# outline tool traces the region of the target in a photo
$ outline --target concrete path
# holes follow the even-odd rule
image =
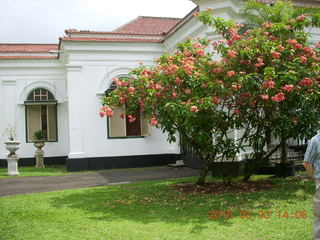
[[[112,185],[126,183],[146,181],[157,180],[161,180],[184,177],[195,176],[199,173],[197,170],[186,168],[164,168],[166,169],[138,170],[110,171],[86,174],[71,174],[59,176],[49,176],[27,177],[6,178],[0,179],[0,197],[14,195],[54,191],[79,188],[83,188],[107,185]]]

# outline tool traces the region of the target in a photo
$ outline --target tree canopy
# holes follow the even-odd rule
[[[198,13],[198,19],[205,24],[213,27],[225,40],[211,41],[207,39],[189,39],[177,45],[177,50],[171,54],[165,54],[156,60],[155,66],[149,67],[142,65],[131,72],[131,78],[123,79],[113,79],[118,87],[104,98],[100,112],[101,116],[112,117],[114,108],[123,108],[127,114],[120,117],[126,117],[131,121],[136,120],[134,115],[138,107],[145,117],[149,119],[151,125],[158,127],[168,134],[169,141],[176,141],[177,136],[181,136],[181,141],[195,149],[203,161],[204,166],[196,183],[203,184],[208,171],[212,168],[214,162],[223,159],[234,160],[246,144],[254,150],[251,156],[260,161],[269,156],[264,149],[265,143],[265,133],[271,129],[275,137],[279,138],[281,143],[285,142],[288,138],[304,136],[319,128],[319,81],[320,44],[314,47],[310,46],[304,28],[309,25],[315,20],[305,15],[301,15],[284,23],[276,23],[264,22],[259,27],[240,33],[239,29],[244,27],[232,21],[226,21],[220,18],[213,18],[210,11]],[[213,60],[216,53],[221,56],[220,60]],[[237,136],[233,135],[233,130],[238,130]]]

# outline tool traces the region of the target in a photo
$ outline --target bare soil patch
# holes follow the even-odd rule
[[[259,180],[257,181],[250,181],[246,182],[242,181],[231,182],[231,183],[219,181],[217,182],[206,183],[205,185],[197,185],[194,183],[181,183],[175,184],[171,187],[180,193],[187,194],[206,194],[219,195],[227,193],[250,193],[254,192],[270,190],[276,186],[274,184],[266,180]]]

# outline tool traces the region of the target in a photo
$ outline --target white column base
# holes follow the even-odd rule
[[[7,159],[8,167],[8,176],[17,176],[19,175],[18,168],[18,162],[19,158],[15,154],[13,155],[8,155]]]

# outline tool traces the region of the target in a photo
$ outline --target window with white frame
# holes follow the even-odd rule
[[[27,142],[31,142],[34,140],[33,136],[35,131],[41,130],[44,135],[44,140],[49,141],[57,141],[57,102],[51,92],[43,88],[39,88],[32,91],[28,96],[25,102],[26,116],[26,136]]]
[[[125,116],[125,112],[123,108],[116,108],[112,117],[108,117],[108,138],[119,138],[140,137],[149,136],[150,134],[150,127],[148,121],[144,117],[142,112],[140,112],[140,108],[136,110],[135,116],[136,120],[132,122],[130,122],[128,118]],[[106,90],[106,94],[110,93],[110,92],[118,87],[116,85],[113,81],[112,83],[108,89]],[[118,77],[120,80],[127,77]]]

